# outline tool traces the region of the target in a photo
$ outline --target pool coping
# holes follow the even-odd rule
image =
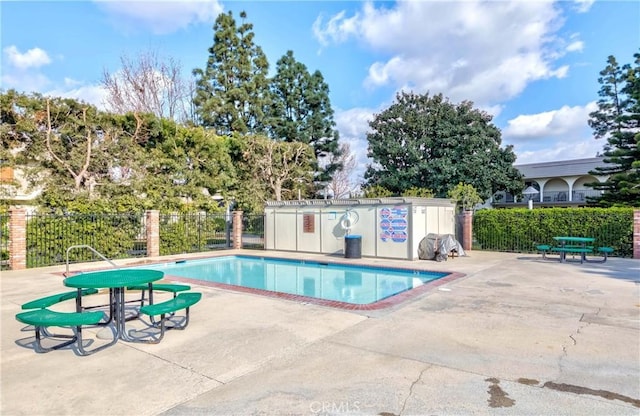
[[[368,304],[356,304],[339,301],[323,299],[301,295],[259,289],[183,277],[166,274],[164,279],[182,283],[191,284],[256,295],[302,303],[305,303],[352,311],[372,311],[395,307],[430,291],[440,286],[450,283],[466,276],[463,272],[438,271],[438,273],[445,273],[444,277],[429,281],[419,286]],[[171,263],[187,260],[201,260],[210,258],[231,256],[240,257],[266,258],[281,259],[296,261],[320,262],[317,258],[304,258],[292,259],[276,255],[215,253],[216,255],[181,258],[174,258],[164,261],[142,262],[136,265],[145,265]],[[346,265],[378,268],[396,270],[405,270],[425,272],[431,271],[426,269],[397,266],[370,266],[342,261],[338,258],[330,257],[322,260],[321,263],[329,263],[335,265]],[[135,267],[136,264],[130,264],[126,267]],[[365,257],[360,260],[367,261]]]

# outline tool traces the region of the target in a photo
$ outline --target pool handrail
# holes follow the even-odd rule
[[[86,248],[90,250],[95,254],[110,264],[115,268],[120,268],[119,266],[92,247],[88,245],[83,244],[81,245],[74,245],[67,248],[66,253],[66,269],[65,276],[69,274],[69,254],[72,249],[82,248]]]

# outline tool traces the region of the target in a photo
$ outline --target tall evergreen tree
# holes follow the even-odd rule
[[[599,92],[598,109],[590,114],[589,125],[593,128],[596,139],[607,138],[607,143],[604,147],[604,161],[606,165],[595,169],[590,174],[609,177],[606,181],[587,184],[597,190],[603,191],[602,196],[594,200],[601,206],[640,206],[640,53],[636,53],[634,65],[626,64],[621,67],[614,56],[608,56],[607,65],[600,73],[598,80],[602,87]]]
[[[500,130],[491,123],[491,116],[472,107],[472,103],[452,104],[440,94],[432,96],[402,92],[397,95],[396,102],[376,116],[370,123],[371,131],[367,136],[369,144],[369,155],[375,162],[365,171],[366,187],[383,187],[397,196],[412,188],[427,188],[433,190],[437,197],[445,197],[455,184],[462,183],[472,185],[485,200],[498,190],[505,190],[516,193],[522,189],[521,174],[512,166],[516,158],[511,146],[501,148]]]
[[[261,48],[254,43],[253,24],[244,22],[238,27],[231,11],[218,15],[214,27],[214,43],[209,49],[209,57],[204,69],[194,69],[193,73],[196,78],[196,89],[193,101],[200,125],[216,129],[218,134],[227,135],[233,133],[255,133],[264,131],[264,111],[269,102],[268,85],[268,61]],[[239,14],[242,19],[247,19],[244,11]]]
[[[302,142],[308,144],[313,148],[315,156],[318,161],[325,158],[325,163],[321,166],[316,166],[316,182],[330,182],[335,171],[342,167],[337,158],[340,154],[339,143],[339,136],[333,118],[333,111],[329,97],[329,88],[320,72],[309,73],[306,66],[295,59],[292,51],[288,51],[276,64],[276,74],[271,81],[271,91],[272,101],[269,113],[269,131],[272,138],[289,142]]]

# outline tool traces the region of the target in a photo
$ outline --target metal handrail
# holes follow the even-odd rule
[[[104,260],[111,264],[114,268],[119,268],[119,266],[112,261],[107,258],[102,254],[89,245],[74,245],[67,248],[66,253],[66,271],[65,275],[69,275],[69,253],[72,249],[81,248],[86,248],[90,250],[95,254],[100,257]]]

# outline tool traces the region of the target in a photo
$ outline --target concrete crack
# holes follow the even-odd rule
[[[411,396],[412,398],[414,388],[417,383],[421,381],[423,374],[431,367],[427,367],[422,370],[421,371],[419,375],[415,381],[413,381],[410,387],[408,396],[405,399],[403,403],[399,413],[398,416],[401,416],[404,412],[407,402],[408,401]]]
[[[578,321],[578,322],[583,324],[579,325],[573,333],[569,334],[568,338],[571,339],[573,347],[577,345],[577,335],[581,334],[581,330],[591,324],[590,322],[585,322],[583,321],[585,314],[583,313]],[[569,346],[563,343],[562,346],[562,354],[559,358],[558,365],[560,373],[564,372],[563,371],[563,367],[562,363],[564,358],[568,356],[568,348]],[[598,315],[602,308],[598,308],[594,315]]]

